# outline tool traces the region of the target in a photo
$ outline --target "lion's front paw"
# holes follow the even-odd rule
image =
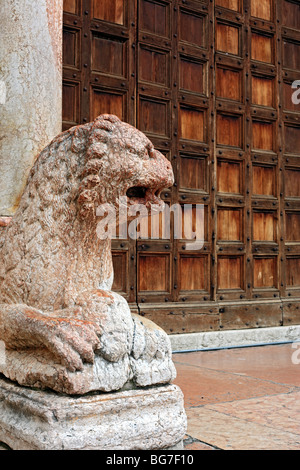
[[[28,306],[24,305],[2,305],[1,312],[3,331],[0,338],[5,342],[7,348],[19,350],[26,349],[46,348],[63,364],[71,371],[82,370],[84,362],[90,363],[94,363],[94,351],[100,347],[100,343],[97,333],[97,326],[91,322],[78,319],[53,317]]]

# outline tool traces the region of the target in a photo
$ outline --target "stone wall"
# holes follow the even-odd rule
[[[63,0],[7,0],[0,3],[1,28],[0,33],[0,188],[0,216],[8,216],[14,213],[26,182],[27,176],[36,156],[61,130],[62,112],[62,22]]]

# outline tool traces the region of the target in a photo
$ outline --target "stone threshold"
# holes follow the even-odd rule
[[[173,353],[211,350],[236,348],[267,345],[300,342],[300,325],[295,325],[286,327],[275,327],[235,330],[208,332],[192,333],[188,334],[170,335],[169,337],[171,342]]]

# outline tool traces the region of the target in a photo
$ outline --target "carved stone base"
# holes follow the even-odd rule
[[[14,450],[153,450],[179,448],[186,432],[186,415],[184,410],[183,395],[180,389],[174,385],[170,385],[105,394],[93,394],[77,397],[64,396],[49,391],[34,390],[16,385],[1,376],[0,381],[0,440]]]

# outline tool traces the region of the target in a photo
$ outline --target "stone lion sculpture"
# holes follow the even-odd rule
[[[134,386],[146,386],[173,381],[175,374],[169,338],[161,329],[148,320],[132,314],[124,298],[112,292],[113,272],[110,239],[102,240],[97,237],[97,207],[104,203],[111,203],[118,209],[120,198],[127,196],[128,204],[162,204],[159,192],[173,184],[173,172],[169,162],[140,131],[110,115],[102,115],[91,123],[73,128],[61,134],[41,152],[31,171],[18,209],[10,224],[0,235],[0,339],[6,344],[6,362],[0,366],[0,372],[21,385],[42,388],[48,388],[68,394],[81,394],[96,390],[111,391]]]

